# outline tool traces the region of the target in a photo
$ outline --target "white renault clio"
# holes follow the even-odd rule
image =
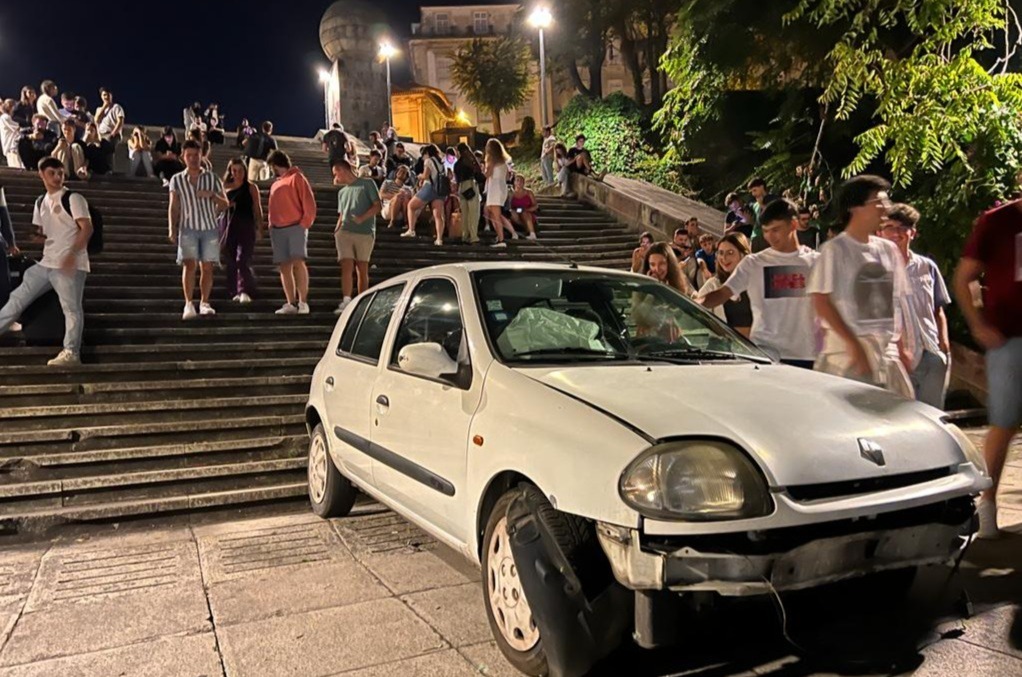
[[[955,558],[974,529],[973,497],[989,485],[981,457],[965,435],[937,410],[867,385],[778,364],[704,310],[651,278],[594,268],[532,264],[455,264],[425,269],[389,280],[359,296],[342,315],[313,377],[307,412],[309,434],[309,494],[315,511],[323,517],[346,515],[360,488],[481,566],[484,601],[496,641],[508,659],[525,674],[581,674],[630,629],[639,645],[655,646],[673,638],[676,607],[695,592],[734,596],[807,588],[853,577],[907,573]]]

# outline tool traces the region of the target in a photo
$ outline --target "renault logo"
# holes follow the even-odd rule
[[[884,466],[886,463],[882,448],[876,443],[866,438],[858,438],[858,444],[860,451],[860,455],[865,459],[879,466]]]

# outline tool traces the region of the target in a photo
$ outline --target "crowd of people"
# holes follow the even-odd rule
[[[695,217],[676,230],[670,242],[655,242],[651,233],[643,232],[632,258],[632,270],[652,277],[697,301],[783,363],[872,384],[943,409],[949,381],[951,352],[946,309],[953,299],[936,263],[912,249],[922,216],[910,205],[892,202],[889,182],[878,176],[862,175],[845,182],[835,202],[836,222],[824,234],[813,222],[815,214],[787,199],[770,195],[761,179],[749,184],[751,199],[747,204],[737,194],[728,195],[724,233],[720,239],[702,231]],[[990,430],[984,453],[994,485],[979,503],[981,537],[996,536],[996,490],[1010,441],[1022,422],[1022,248],[1022,200],[990,210],[977,221],[955,276],[955,296],[976,340],[987,352]],[[986,294],[981,304],[972,287],[983,277]]]

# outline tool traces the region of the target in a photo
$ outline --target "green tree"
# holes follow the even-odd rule
[[[502,133],[500,118],[502,113],[516,108],[526,101],[531,92],[530,53],[527,45],[519,39],[511,37],[502,37],[494,39],[474,39],[455,52],[451,67],[452,80],[455,86],[471,103],[492,113],[494,122],[494,134]]]

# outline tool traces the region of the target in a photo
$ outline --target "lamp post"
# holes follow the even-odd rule
[[[544,30],[550,26],[552,22],[552,15],[549,9],[545,7],[537,7],[531,14],[529,18],[529,23],[538,29],[539,41],[540,83],[541,127],[547,127],[546,77],[545,68],[545,53]]]
[[[391,58],[397,54],[396,48],[389,42],[381,42],[379,49],[379,56],[385,60],[386,66],[387,94],[387,110],[388,124],[393,128],[394,122],[392,112],[392,92],[391,69]]]
[[[331,73],[322,67],[318,72],[320,82],[324,88],[324,99],[325,121],[324,129],[329,130],[331,126],[330,119],[330,109],[329,94]]]

